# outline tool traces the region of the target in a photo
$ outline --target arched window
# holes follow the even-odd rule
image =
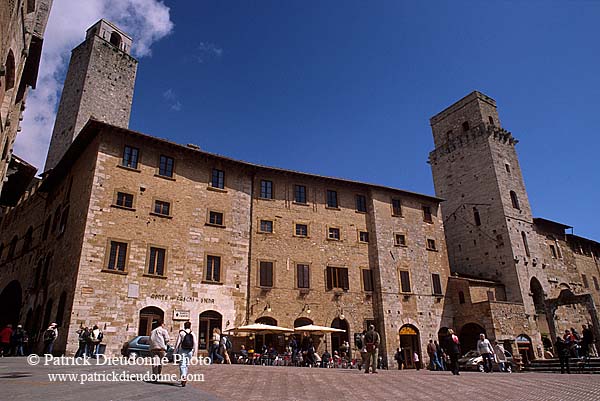
[[[464,304],[465,302],[465,296],[463,291],[459,291],[458,295],[459,297],[459,302],[460,304]]]
[[[120,48],[121,42],[122,41],[121,36],[117,33],[112,31],[109,42],[114,45],[119,48]]]
[[[530,254],[526,233],[523,231],[522,230],[521,234],[525,251],[526,254],[529,258]]]
[[[51,255],[47,255],[46,259],[45,259],[43,271],[42,270],[41,283],[44,286],[48,285],[47,284],[47,280],[49,272],[49,269],[51,261]]]
[[[33,228],[34,227],[30,226],[27,231],[24,238],[23,249],[23,253],[28,252],[31,247],[33,239]]]
[[[62,214],[59,227],[59,234],[61,234],[65,231],[67,223],[69,211],[69,206],[68,206],[63,210]]]
[[[15,256],[16,248],[18,240],[18,236],[15,235],[12,239],[9,246],[7,256],[7,260],[9,260],[13,258]]]
[[[61,206],[59,205],[56,209],[54,215],[52,226],[52,232],[54,233],[56,231],[58,224],[60,220],[61,214]]]
[[[512,207],[516,209],[520,209],[519,203],[517,195],[514,191],[510,191],[510,195],[512,204]]]
[[[35,11],[35,0],[27,0],[27,7],[26,9],[27,13],[30,13]]]
[[[479,211],[474,206],[473,211],[474,219],[476,227],[481,225],[481,221]]]
[[[12,50],[9,50],[6,61],[5,66],[5,90],[9,90],[14,87],[15,79],[15,61],[14,56]]]

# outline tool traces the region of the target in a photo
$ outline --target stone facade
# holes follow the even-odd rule
[[[88,29],[85,41],[73,50],[57,114],[45,168],[45,171],[55,166],[88,120],[92,118],[122,127],[128,127],[138,62],[130,54],[132,41],[130,37],[116,26],[105,20],[101,20]]]
[[[52,4],[51,0],[9,0],[1,2],[0,7],[0,171],[0,194],[5,183],[9,178],[8,170],[17,133],[21,131],[20,125],[27,95],[29,88],[35,88],[42,47],[43,37],[50,9]],[[2,202],[6,204],[4,193]]]
[[[473,92],[430,119],[436,148],[429,154],[437,195],[446,199],[442,206],[450,265],[453,273],[468,280],[450,279],[448,298],[456,300],[450,292],[462,292],[459,303],[453,302],[453,326],[459,329],[477,326],[490,337],[512,344],[515,352],[519,350],[524,359],[543,357],[543,348],[552,348],[550,338],[568,328],[574,327],[580,331],[582,324],[593,324],[598,338],[597,311],[594,305],[598,303],[598,286],[593,291],[591,283],[598,274],[598,244],[590,240],[578,240],[564,233],[570,227],[544,219],[533,218],[515,147],[518,141],[509,132],[502,128],[494,100],[479,92]],[[590,298],[592,303],[563,305],[563,300]],[[582,275],[589,277],[588,286],[582,285]],[[472,344],[472,339],[462,334],[465,340]],[[588,298],[577,296],[588,293]],[[573,243],[586,243],[583,247]]]

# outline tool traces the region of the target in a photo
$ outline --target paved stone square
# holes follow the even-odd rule
[[[133,400],[141,399],[154,400],[176,399],[199,400],[344,400],[398,400],[402,399],[421,400],[534,400],[547,401],[560,400],[581,401],[600,400],[600,375],[581,374],[567,375],[539,373],[487,374],[463,371],[459,377],[453,376],[448,372],[408,371],[390,370],[368,375],[356,370],[297,368],[230,365],[197,366],[190,369],[190,373],[203,373],[205,381],[190,383],[184,389],[177,383],[119,382],[97,382],[80,384],[76,382],[49,382],[48,373],[82,373],[124,371],[139,373],[149,370],[142,367],[116,367],[30,366],[25,358],[2,358],[0,362],[0,399],[17,401],[34,399],[57,400],[102,400],[106,399]],[[166,366],[162,373],[178,374],[177,366]]]

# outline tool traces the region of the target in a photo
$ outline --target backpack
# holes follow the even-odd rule
[[[229,338],[230,337],[226,337],[226,341],[225,346],[227,350],[231,349],[232,348],[232,344]]]
[[[194,345],[194,340],[191,331],[189,333],[182,330],[185,334],[180,346],[180,348],[187,349],[193,349]]]
[[[54,340],[56,336],[56,332],[54,330],[50,329],[49,329],[44,332],[43,339],[45,342],[49,342]]]

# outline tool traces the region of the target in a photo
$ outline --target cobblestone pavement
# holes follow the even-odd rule
[[[34,399],[55,400],[102,400],[106,399],[133,400],[230,400],[234,401],[303,400],[442,400],[447,401],[462,400],[585,401],[600,400],[600,375],[581,374],[567,375],[544,373],[497,373],[487,374],[463,371],[459,377],[447,372],[381,370],[378,375],[368,374],[354,370],[228,365],[198,366],[190,368],[190,373],[203,373],[205,381],[189,383],[186,388],[181,388],[178,383],[115,382],[98,382],[81,384],[72,382],[49,382],[47,373],[84,373],[117,371],[144,372],[149,369],[141,367],[117,367],[29,366],[25,358],[2,358],[0,362],[0,399],[13,401]],[[176,366],[166,366],[162,373],[175,373],[179,371]]]

